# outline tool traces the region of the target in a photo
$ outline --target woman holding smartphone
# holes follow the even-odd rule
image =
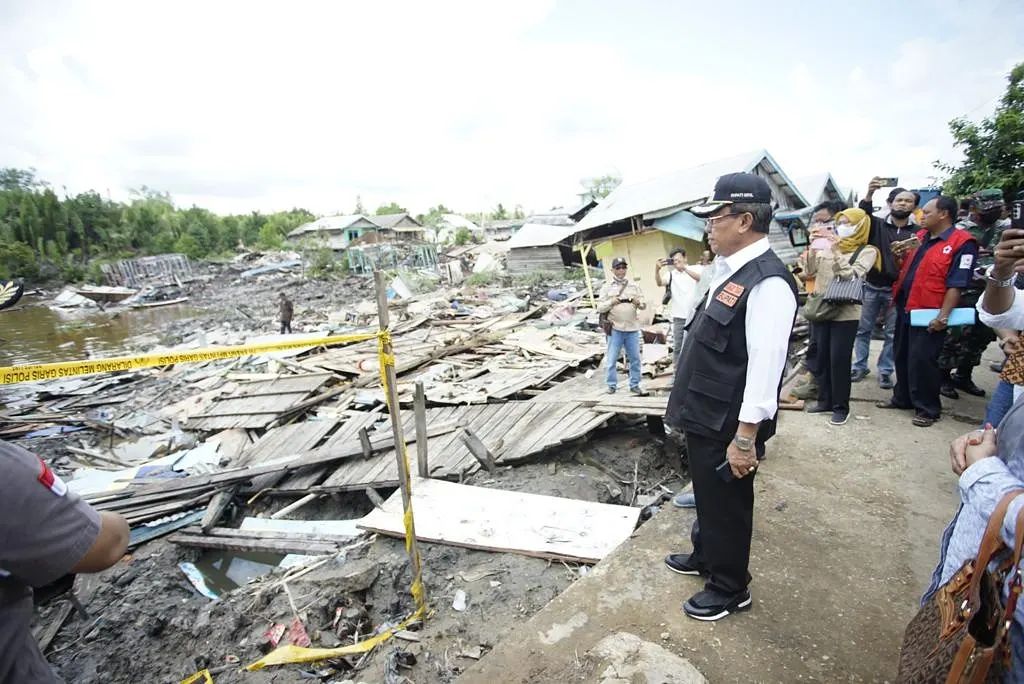
[[[877,248],[869,244],[870,218],[862,209],[846,209],[835,215],[834,224],[820,223],[813,226],[811,231],[812,243],[805,261],[806,273],[815,277],[814,292],[824,295],[833,279],[848,280],[855,278],[863,278],[868,271],[881,266],[881,255]],[[857,303],[840,304],[837,314],[831,320],[815,322],[812,328],[812,335],[817,351],[817,359],[813,369],[818,385],[818,404],[808,409],[810,413],[831,413],[830,424],[840,426],[848,421],[851,383],[850,368],[854,343],[861,315],[861,305]]]

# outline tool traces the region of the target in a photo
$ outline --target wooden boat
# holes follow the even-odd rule
[[[99,286],[86,286],[75,288],[75,292],[80,295],[99,303],[113,303],[120,302],[136,294],[138,291],[134,289],[123,287]]]
[[[182,303],[188,301],[189,297],[186,296],[174,299],[158,301],[140,302],[132,304],[132,308],[149,308],[173,305]]]

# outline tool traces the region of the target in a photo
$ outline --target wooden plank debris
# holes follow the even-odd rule
[[[419,540],[484,550],[510,552],[551,559],[591,563],[598,562],[633,533],[640,513],[640,508],[597,503],[457,484],[433,479],[416,478],[412,484],[412,498],[417,520],[417,536]],[[360,521],[359,528],[392,536],[403,536],[401,498],[394,495],[385,502],[383,510],[374,509]]]
[[[280,375],[273,379],[238,383],[233,394],[217,397],[201,412],[190,416],[186,426],[191,430],[218,430],[230,428],[247,428],[264,429],[280,416],[310,405],[307,400],[333,377],[330,373],[311,373],[306,375]]]
[[[493,476],[496,472],[496,468],[494,455],[473,431],[468,428],[463,428],[461,436],[462,441],[473,455],[488,472]]]

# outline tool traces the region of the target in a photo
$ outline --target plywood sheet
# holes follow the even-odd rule
[[[439,480],[414,478],[412,485],[412,498],[417,536],[419,540],[477,549],[518,553],[537,557],[584,562],[597,562],[630,536],[635,528],[640,512],[639,508],[597,503],[457,484]],[[399,537],[404,536],[402,501],[399,491],[385,502],[383,509],[376,509],[361,520],[358,526],[363,529]]]

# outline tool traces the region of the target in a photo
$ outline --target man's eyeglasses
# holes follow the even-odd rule
[[[712,217],[707,218],[704,220],[705,230],[710,230],[713,226],[715,222],[729,217],[741,215],[736,213],[729,213],[720,216]]]

